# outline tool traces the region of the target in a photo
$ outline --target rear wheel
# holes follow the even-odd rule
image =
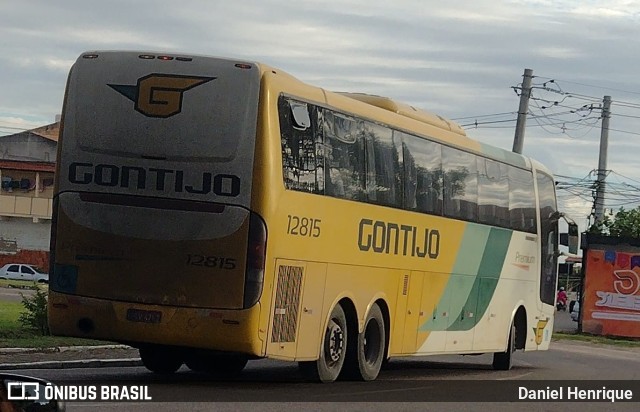
[[[183,362],[182,354],[177,349],[159,346],[146,346],[140,348],[139,351],[142,362],[147,369],[155,373],[162,374],[171,374],[177,371],[182,366]]]
[[[323,382],[331,382],[336,380],[342,369],[345,360],[347,347],[349,343],[347,340],[347,326],[346,317],[341,306],[338,304],[334,308],[331,314],[324,333],[321,348],[319,360],[310,362],[301,362],[300,366],[302,370],[309,378]]]
[[[494,353],[493,358],[493,368],[496,370],[510,370],[512,366],[512,355],[515,350],[515,341],[516,329],[513,323],[512,323],[509,335],[509,338],[507,348],[505,352],[498,352]]]
[[[378,305],[376,303],[371,309],[366,319],[363,333],[358,334],[357,362],[358,368],[358,377],[365,381],[370,381],[376,379],[380,371],[384,358],[384,354],[386,338],[384,320],[382,313]]]

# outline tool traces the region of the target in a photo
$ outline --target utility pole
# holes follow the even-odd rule
[[[604,96],[603,102],[602,117],[601,132],[599,158],[597,179],[596,184],[596,196],[594,202],[594,206],[595,222],[597,223],[603,219],[605,198],[605,182],[607,170],[607,160],[608,142],[609,124],[610,114],[611,96]]]
[[[520,100],[513,146],[512,152],[521,154],[523,149],[524,133],[528,109],[528,105],[531,92],[531,88],[533,73],[532,69],[525,69],[523,77],[522,88],[520,96]]]

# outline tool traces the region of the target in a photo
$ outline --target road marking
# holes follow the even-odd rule
[[[498,380],[517,380],[530,375],[534,373],[532,372],[527,372],[520,375],[501,378],[495,379]]]

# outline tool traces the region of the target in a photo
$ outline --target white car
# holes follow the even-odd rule
[[[27,264],[17,264],[11,263],[3,266],[0,270],[0,279],[11,280],[19,280],[43,283],[49,283],[49,276],[36,266]]]

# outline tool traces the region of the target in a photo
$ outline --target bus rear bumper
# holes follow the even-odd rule
[[[239,353],[261,357],[265,356],[264,343],[259,335],[260,302],[249,309],[237,310],[178,307],[112,301],[71,295],[50,291],[48,302],[48,318],[50,330],[53,335],[77,337],[126,343],[133,346],[152,344],[197,348]]]

